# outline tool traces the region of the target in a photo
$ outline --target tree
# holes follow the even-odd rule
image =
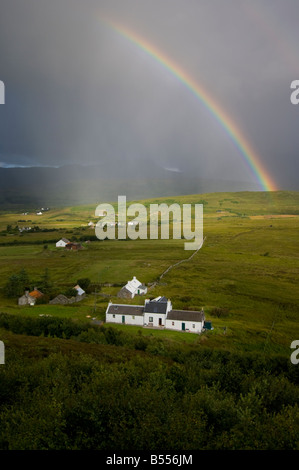
[[[11,275],[6,284],[5,288],[5,292],[8,297],[18,297],[24,294],[24,290],[29,289],[29,278],[27,273],[25,269],[24,268],[17,274],[15,274]]]
[[[44,294],[51,294],[52,288],[53,290],[53,285],[48,268],[45,268],[44,274],[43,275],[41,279],[40,286],[41,289]]]
[[[84,290],[86,291],[90,285],[91,281],[89,278],[82,278],[77,280],[77,284]]]

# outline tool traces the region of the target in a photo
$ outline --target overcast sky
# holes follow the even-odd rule
[[[193,94],[166,68],[107,24],[106,18],[135,33],[167,56],[207,91],[235,123],[256,151],[264,167],[281,189],[298,189],[299,107],[290,104],[291,82],[299,77],[299,0],[107,0],[0,0],[0,80],[4,81],[6,89],[6,104],[0,106],[0,166],[62,165],[70,163],[114,165],[117,176],[120,160],[131,169],[144,162],[188,174],[255,182],[254,175],[221,125]]]

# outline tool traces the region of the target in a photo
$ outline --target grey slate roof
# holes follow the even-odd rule
[[[149,302],[145,304],[144,311],[146,313],[158,313],[165,314],[167,309],[167,298],[166,301],[149,301]]]
[[[108,311],[107,313],[111,314],[126,315],[143,316],[144,310],[144,306],[128,305],[113,304],[109,306]]]
[[[200,322],[204,321],[205,317],[203,311],[192,311],[176,310],[172,310],[168,313],[167,318],[169,320],[192,321],[196,322]]]

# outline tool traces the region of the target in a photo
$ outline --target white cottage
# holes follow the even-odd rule
[[[118,297],[125,298],[134,298],[135,295],[143,295],[147,293],[147,287],[144,285],[134,276],[132,280],[128,281],[126,285],[117,293]]]
[[[69,243],[71,242],[65,238],[63,238],[61,239],[56,243],[56,247],[61,247],[65,248],[65,246]]]
[[[196,333],[201,333],[205,326],[205,316],[203,310],[197,311],[173,310],[171,301],[165,297],[158,297],[152,300],[146,299],[144,306],[136,305],[113,304],[109,302],[106,312],[106,323],[118,323],[148,327],[174,330],[179,331],[186,331]]]
[[[167,316],[166,321],[166,326],[165,324],[166,329],[173,329],[179,331],[187,331],[196,333],[200,333],[204,327],[205,320],[204,311],[193,311],[175,310],[171,310]]]
[[[136,325],[143,326],[144,322],[143,320],[144,310],[143,306],[116,304],[109,303],[106,312],[106,323],[118,323]]]
[[[166,321],[167,315],[172,308],[171,301],[164,297],[158,297],[153,300],[145,300],[144,315],[144,326],[157,327],[166,327]]]

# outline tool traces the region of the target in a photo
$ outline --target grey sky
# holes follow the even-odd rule
[[[290,83],[299,77],[299,58],[296,48],[299,43],[299,7],[298,0],[133,0],[50,0],[0,0],[0,78],[6,85],[6,104],[0,108],[0,165],[59,165],[69,163],[100,164],[122,175],[122,163],[134,173],[134,167],[144,164],[179,170],[187,174],[255,182],[254,176],[226,132],[193,94],[164,67],[100,20],[107,17],[139,35],[170,58],[205,89],[235,122],[259,155],[263,164],[281,189],[298,189],[299,107],[290,103]]]

